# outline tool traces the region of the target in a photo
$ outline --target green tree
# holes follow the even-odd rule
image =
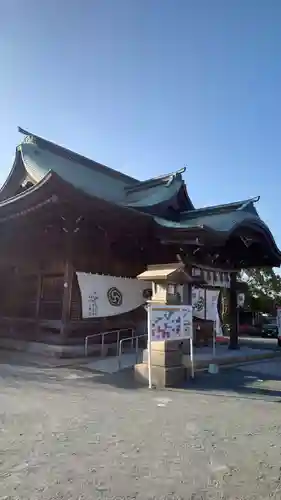
[[[246,282],[248,286],[245,295],[245,306],[255,312],[273,313],[275,310],[277,305],[281,305],[281,277],[271,268],[264,268],[260,269],[249,269],[241,271],[240,276],[240,280]]]

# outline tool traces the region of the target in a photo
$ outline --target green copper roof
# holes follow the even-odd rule
[[[40,147],[36,142],[22,142],[20,149],[21,155],[27,174],[37,183],[41,181],[49,172],[53,172],[66,182],[90,196],[94,197],[126,207],[133,208],[137,210],[148,211],[154,207],[167,204],[176,197],[181,188],[185,185],[180,173],[170,174],[157,179],[152,179],[142,183],[137,181],[128,184],[126,177],[109,175],[107,168],[101,169],[90,168],[73,160],[55,153],[48,149]]]
[[[48,150],[39,148],[37,144],[29,143],[22,143],[21,148],[22,158],[27,171],[31,178],[37,183],[51,171],[55,173],[62,179],[91,196],[97,196],[108,201],[115,202],[121,198],[123,194],[125,184],[122,180],[122,178],[118,179],[108,176],[104,173],[92,170],[84,165],[78,165],[63,157],[55,154]]]
[[[235,227],[247,221],[256,222],[262,222],[253,204],[256,199],[228,204],[194,210],[181,214],[179,221],[175,222],[159,217],[155,217],[156,222],[163,227],[184,230],[199,228],[203,228],[218,232],[227,233],[233,231]]]
[[[63,189],[70,186],[91,198],[99,199],[117,206],[133,210],[151,217],[149,223],[155,221],[154,227],[161,240],[163,233],[167,235],[166,241],[188,241],[184,234],[190,231],[201,237],[208,233],[212,234],[214,245],[221,244],[232,236],[245,239],[245,232],[254,235],[254,239],[260,241],[260,251],[267,256],[265,261],[277,266],[281,259],[281,255],[267,226],[260,218],[254,205],[258,198],[240,201],[224,205],[195,209],[188,195],[182,175],[183,171],[174,172],[144,181],[140,181],[93,161],[44,139],[19,129],[26,136],[23,142],[17,149],[14,165],[6,182],[0,191],[0,207],[4,216],[12,214],[16,204],[21,204],[17,210],[26,209],[31,204],[44,203],[44,197],[55,195],[59,200],[61,192],[71,193],[72,190]],[[32,181],[35,185],[22,192],[22,181]]]
[[[142,191],[135,191],[127,193],[126,197],[121,203],[136,209],[140,209],[145,207],[152,206],[156,205],[172,198],[176,196],[181,187],[183,183],[181,176],[175,176],[170,184],[163,184],[155,185],[152,187],[146,188]]]

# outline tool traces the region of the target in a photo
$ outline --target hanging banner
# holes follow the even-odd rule
[[[178,340],[186,338],[192,338],[192,306],[184,305],[175,306],[173,305],[150,304],[151,337],[151,342],[166,340]]]
[[[205,318],[205,290],[201,288],[197,288],[193,287],[192,290],[192,299],[193,315],[198,318],[204,320]]]
[[[216,322],[215,328],[216,330],[216,335],[217,339],[224,339],[223,329],[222,328],[220,319],[219,314],[217,311]]]
[[[135,309],[144,304],[151,294],[151,282],[143,282],[136,279],[126,278],[86,273],[81,272],[77,272],[77,277],[82,299],[82,316],[84,319],[89,318],[96,318],[117,315],[125,313]]]
[[[219,290],[215,290],[199,288],[194,288],[193,286],[192,292],[192,296],[193,316],[200,319],[205,319],[213,321],[216,321],[217,317],[217,308],[218,304]]]
[[[237,296],[237,306],[243,308],[245,301],[245,294],[243,293],[238,293]]]
[[[206,319],[213,321],[217,321],[218,309],[218,300],[220,291],[218,290],[206,290]]]
[[[77,277],[82,299],[82,316],[84,319],[89,318],[95,318],[111,316],[125,313],[135,309],[144,304],[151,295],[151,283],[129,278],[124,278],[111,276],[77,272]],[[213,290],[193,287],[192,292],[192,302],[193,316],[199,319],[217,321],[217,306],[219,290]]]

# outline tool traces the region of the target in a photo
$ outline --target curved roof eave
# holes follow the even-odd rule
[[[167,186],[168,185],[176,178],[180,178],[182,181],[182,175],[186,170],[185,166],[184,168],[180,169],[176,171],[173,171],[167,174],[164,174],[160,176],[150,178],[143,181],[139,181],[135,184],[131,186],[126,186],[124,190],[128,193],[145,190],[163,184]]]
[[[133,201],[126,200],[122,201],[122,204],[129,207],[140,210],[152,209],[153,208],[161,207],[161,205],[166,204],[172,201],[179,192],[182,186],[183,182],[181,179],[175,179],[168,185],[159,185],[149,189],[144,193],[140,191],[134,194],[136,198],[136,194],[140,195],[139,198]]]
[[[230,212],[235,211],[247,211],[251,205],[259,201],[260,197],[258,196],[256,197],[229,203],[217,205],[213,205],[196,209],[190,210],[186,212],[182,212],[182,217],[189,218],[191,219],[196,217],[212,215],[219,215],[226,211]],[[258,216],[256,209],[250,211]]]
[[[12,197],[4,200],[0,202],[0,223],[15,218],[19,215],[24,215],[50,203],[58,202],[58,196],[56,195],[55,188],[57,180],[50,171],[39,183]]]
[[[191,210],[195,210],[194,206],[188,194],[186,184],[181,175],[187,170],[184,168],[156,178],[152,178],[141,182],[135,186],[125,188],[125,192],[127,193],[127,199],[125,202],[127,205],[140,210],[142,209],[150,213],[161,216],[159,212],[169,208],[175,208],[179,214],[187,213]],[[131,198],[136,198],[139,194],[139,199],[136,201],[127,201]]]
[[[249,220],[237,226],[237,228],[232,230],[229,236],[230,238],[235,232],[235,230],[238,231],[243,228],[250,229],[257,233],[260,233],[263,238],[267,241],[268,245],[272,250],[272,252],[276,255],[281,265],[281,252],[276,243],[274,237],[269,228],[262,220],[258,218],[258,219]]]
[[[38,192],[52,180],[53,175],[51,171],[42,179],[42,180],[33,186],[18,194],[14,196],[4,200],[0,201],[0,209],[5,206],[12,205],[20,200],[25,199],[30,199],[33,195],[33,194]]]
[[[2,186],[0,190],[0,202],[12,196],[14,192],[18,187],[20,183],[23,179],[25,174],[25,169],[22,160],[21,153],[19,148],[17,148],[14,160],[13,165],[6,180]]]
[[[38,209],[51,202],[55,203],[65,199],[75,199],[76,203],[80,204],[82,199],[86,202],[89,206],[94,203],[102,204],[112,210],[119,208],[127,214],[130,219],[135,218],[139,219],[141,218],[153,221],[151,214],[138,211],[132,208],[106,201],[98,197],[91,197],[82,190],[76,187],[72,184],[63,179],[51,169],[38,183],[22,192],[8,199],[3,200],[0,204],[0,223],[15,218],[19,215],[25,215]]]
[[[158,217],[154,217],[155,222],[164,229],[175,232],[179,235],[188,232],[195,232],[209,234],[219,242],[220,241],[224,242],[236,234],[243,229],[249,229],[261,235],[261,240],[263,239],[276,259],[281,263],[281,252],[278,247],[272,234],[267,225],[257,216],[245,213],[244,217],[237,221],[231,221],[232,223],[228,228],[220,229],[207,224],[197,224],[195,223],[185,227],[181,222],[177,223],[171,223],[171,222]]]

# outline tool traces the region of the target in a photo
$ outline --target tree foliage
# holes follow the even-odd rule
[[[277,305],[281,305],[281,276],[275,272],[273,268],[264,268],[260,269],[251,269],[243,270],[240,274],[240,279],[248,284],[245,296],[245,306],[251,310],[257,312],[274,313]]]

